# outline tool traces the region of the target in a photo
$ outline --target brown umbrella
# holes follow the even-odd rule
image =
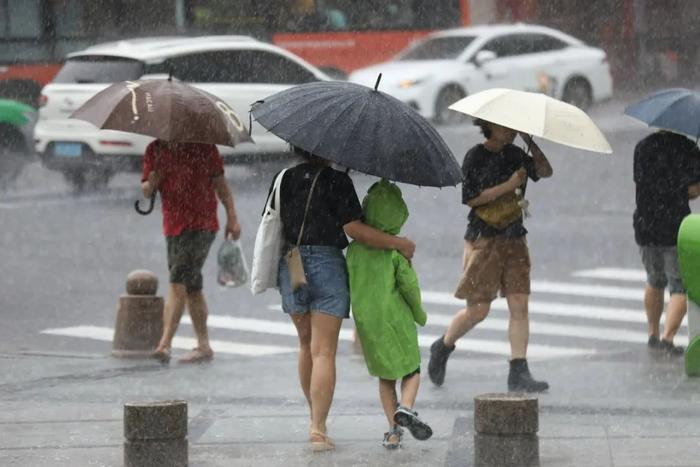
[[[112,85],[95,95],[73,113],[70,117],[87,121],[102,129],[116,130],[145,135],[171,142],[196,142],[234,146],[243,142],[253,142],[248,131],[241,120],[226,103],[214,95],[180,82],[169,79],[161,80],[124,81]]]
[[[125,81],[113,84],[95,95],[74,112],[70,117],[87,121],[102,129],[116,130],[145,135],[171,142],[194,142],[234,146],[239,143],[253,141],[243,123],[228,105],[214,95],[170,79],[164,80]],[[139,201],[135,201],[135,208],[138,213],[145,215],[154,210],[155,194],[151,197],[149,207],[143,211],[139,206]]]

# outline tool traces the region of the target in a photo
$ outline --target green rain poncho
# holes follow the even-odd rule
[[[374,249],[354,241],[348,248],[347,257],[353,314],[369,373],[383,379],[398,380],[419,368],[420,360],[416,324],[425,325],[427,318],[421,304],[420,291],[416,274],[409,263],[398,251]],[[382,179],[371,187],[363,202],[365,223],[386,233],[397,235],[408,217],[408,210],[397,185]]]

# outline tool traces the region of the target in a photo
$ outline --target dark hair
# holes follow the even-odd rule
[[[327,164],[326,160],[318,156],[295,145],[291,145],[292,152],[296,155],[304,159],[308,162],[315,164]]]
[[[478,118],[477,118],[475,119],[474,120],[474,125],[480,127],[482,133],[486,139],[490,139],[492,132],[491,127],[489,122]]]

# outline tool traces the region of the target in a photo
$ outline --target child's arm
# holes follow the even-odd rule
[[[401,295],[409,306],[412,312],[414,320],[419,325],[424,326],[427,320],[427,316],[422,306],[420,288],[418,282],[417,276],[410,264],[403,256],[396,254],[394,258],[397,286]]]

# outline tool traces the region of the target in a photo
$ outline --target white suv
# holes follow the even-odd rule
[[[69,55],[63,67],[51,83],[43,89],[38,121],[34,133],[35,149],[46,167],[63,172],[69,182],[79,190],[87,184],[104,185],[116,171],[139,171],[145,147],[153,138],[129,133],[98,129],[87,122],[67,118],[82,104],[99,91],[118,81],[167,77],[171,70],[174,77],[222,98],[241,118],[245,118],[252,103],[296,84],[330,79],[327,75],[295,55],[278,47],[244,36],[209,36],[205,37],[166,37],[128,40],[97,45]],[[289,149],[286,144],[254,122],[252,131],[255,144],[244,143],[234,149],[221,147],[222,156],[227,160],[244,155],[284,153]]]

